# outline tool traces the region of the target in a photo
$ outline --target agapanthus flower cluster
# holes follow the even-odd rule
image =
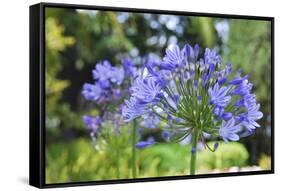
[[[83,115],[83,123],[87,126],[94,143],[98,135],[101,131],[103,126],[109,122],[114,127],[114,131],[117,136],[120,132],[120,127],[125,124],[123,118],[121,115],[121,109],[123,106],[122,101],[126,96],[129,92],[131,85],[132,81],[140,74],[144,67],[137,67],[135,63],[130,58],[126,57],[127,58],[122,59],[122,65],[117,67],[114,66],[107,60],[97,63],[95,68],[92,72],[93,78],[94,83],[85,83],[83,86],[82,94],[86,100],[92,101],[97,104],[102,106],[103,110],[101,115],[92,116],[88,115]],[[146,128],[155,128],[159,126],[160,122],[159,117],[152,112],[142,115],[142,119],[138,126],[139,129]],[[160,58],[155,55],[151,54],[143,58],[144,64],[145,66],[148,62],[150,66],[160,63]],[[141,111],[141,107],[137,107],[138,106],[136,103],[136,110]],[[116,104],[118,100],[119,104]],[[148,139],[152,141],[152,138]],[[113,105],[113,107],[109,106]]]
[[[125,72],[123,68],[113,67],[107,60],[101,62],[96,65],[96,69],[92,71],[92,75],[95,82],[94,84],[88,83],[84,84],[82,93],[85,98],[85,99],[95,101],[98,103],[108,102],[114,100],[118,99],[122,96],[120,88],[120,86],[124,80]]]
[[[116,105],[116,102],[121,100],[128,93],[123,89],[129,89],[127,87],[130,83],[131,79],[137,75],[137,68],[134,64],[131,59],[125,57],[122,61],[122,66],[118,67],[112,66],[110,62],[106,60],[101,62],[97,63],[95,68],[92,72],[93,79],[94,83],[85,83],[83,86],[82,94],[86,100],[92,101],[99,105],[101,105],[105,108],[101,115],[93,116],[89,116],[87,115],[83,116],[83,122],[88,128],[94,141],[95,141],[97,135],[100,131],[100,127],[107,122],[111,122],[114,126],[116,134],[119,134],[119,129],[123,120],[121,116],[121,112],[120,105]],[[114,105],[113,109],[111,108],[112,111],[107,111],[108,106]]]
[[[123,118],[127,122],[141,116],[148,116],[152,113],[160,119],[161,123],[165,123],[164,130],[167,140],[174,141],[180,141],[192,134],[195,130],[199,131],[199,140],[205,141],[206,137],[217,140],[219,137],[226,142],[231,141],[237,141],[242,137],[248,136],[254,133],[255,129],[260,126],[256,121],[262,118],[263,114],[260,110],[260,104],[257,102],[255,94],[252,93],[253,84],[249,82],[248,75],[243,75],[241,70],[234,72],[231,64],[223,65],[221,57],[216,50],[210,50],[207,47],[201,57],[199,45],[191,46],[187,44],[181,49],[176,45],[172,45],[167,48],[164,58],[159,62],[150,61],[145,64],[145,70],[140,76],[136,77],[131,88],[131,97],[125,101],[125,106],[122,111]],[[142,141],[140,145],[145,146],[153,145],[154,141],[148,140],[148,142]]]

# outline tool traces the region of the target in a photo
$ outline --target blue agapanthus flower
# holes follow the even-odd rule
[[[137,117],[138,117],[146,113],[147,113],[148,104],[140,103],[137,98],[133,97],[131,97],[130,100],[125,100],[125,105],[122,111],[122,115],[124,119],[125,122],[128,122],[132,120]]]
[[[101,62],[96,65],[96,69],[91,73],[93,73],[93,77],[94,79],[99,81],[100,84],[104,84],[105,86],[106,87],[110,85],[110,81],[111,83],[115,83],[119,85],[121,84],[124,78],[124,69],[122,68],[113,67],[109,61],[106,60]]]
[[[174,70],[174,69],[183,67],[185,62],[184,59],[184,51],[181,51],[179,47],[176,45],[171,45],[170,47],[166,49],[166,54],[161,65],[162,70],[163,69]]]
[[[199,45],[191,46],[187,43],[181,50],[178,45],[172,45],[167,48],[164,58],[159,62],[146,62],[144,71],[141,76],[136,78],[131,88],[131,98],[126,103],[122,113],[124,118],[127,122],[141,116],[145,116],[152,112],[158,117],[165,128],[164,131],[169,132],[170,141],[176,140],[177,141],[182,140],[188,136],[202,140],[207,139],[206,135],[215,139],[220,138],[226,142],[231,141],[237,141],[242,137],[248,136],[254,133],[255,129],[260,126],[257,121],[263,117],[259,103],[257,103],[256,97],[252,92],[253,84],[249,82],[249,75],[242,75],[240,68],[235,74],[230,63],[224,65],[220,56],[217,51],[206,48],[202,58],[199,57],[200,53]],[[156,142],[141,142],[140,147],[149,146]]]
[[[139,141],[135,146],[140,149],[148,147],[154,144],[155,142],[154,138],[150,137],[152,138],[148,138],[147,140],[143,141]]]
[[[102,91],[102,89],[98,84],[94,84],[86,83],[83,85],[83,89],[82,93],[85,98],[85,99],[90,100],[95,100],[95,101],[99,99],[101,97],[103,89]]]
[[[209,104],[214,104],[219,107],[223,107],[227,106],[231,98],[232,97],[228,95],[229,88],[225,87],[226,86],[220,87],[218,83],[216,83],[213,88],[209,88],[208,90],[210,98]]]
[[[138,70],[133,61],[129,58],[124,58],[122,61],[122,63],[126,76],[133,78],[135,78],[138,74]]]
[[[116,104],[116,102],[122,102],[124,98],[127,93],[124,89],[124,86],[130,84],[133,78],[136,77],[138,71],[135,65],[130,58],[127,58],[122,60],[123,65],[117,67],[112,65],[109,61],[105,60],[97,63],[95,67],[92,71],[93,83],[86,83],[83,85],[82,94],[86,100],[91,101],[101,106],[101,108],[105,108],[101,111],[102,115],[100,116],[83,116],[83,121],[90,131],[93,139],[95,142],[96,137],[102,126],[106,123],[110,122],[114,127],[116,135],[120,133],[120,128],[123,122],[121,115],[122,110],[120,109],[120,105]],[[113,106],[110,112],[106,109],[112,105]]]
[[[102,123],[102,118],[98,116],[93,117],[91,116],[84,115],[83,117],[83,121],[85,125],[86,124],[91,135],[94,140],[96,136],[96,134],[97,134]]]
[[[106,60],[105,61],[99,62],[96,66],[96,68],[92,71],[93,79],[95,83],[94,84],[86,83],[83,86],[82,94],[87,100],[91,100],[96,102],[98,103],[111,102],[119,99],[123,96],[120,87],[122,84],[125,78],[125,71],[123,67],[116,67],[112,66],[110,62]]]
[[[219,130],[219,134],[225,142],[228,142],[228,140],[234,141],[238,141],[239,139],[238,131],[239,132],[241,128],[241,126],[236,124],[235,126],[235,122],[234,118],[229,119],[231,120],[225,121],[223,119],[221,127]]]
[[[135,79],[135,81],[131,89],[132,93],[132,96],[138,99],[140,101],[138,102],[147,103],[152,103],[158,99],[160,95],[161,85],[157,82],[157,78],[153,77],[148,77],[144,79],[140,78]]]

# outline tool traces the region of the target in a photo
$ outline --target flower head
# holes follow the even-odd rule
[[[185,64],[184,59],[184,55],[183,50],[182,52],[178,46],[179,45],[171,45],[170,47],[166,49],[166,54],[161,65],[162,69],[164,69],[173,70],[177,68],[181,68],[184,67]]]
[[[161,92],[161,85],[160,85],[155,77],[147,77],[143,79],[140,77],[138,77],[131,88],[132,92],[132,96],[136,97],[140,102],[147,103],[154,102],[159,96]]]
[[[82,93],[84,97],[88,100],[95,100],[95,101],[99,99],[100,98],[102,94],[102,90],[100,86],[96,84],[94,85],[89,83],[85,83],[83,86],[83,90]]]
[[[210,64],[216,65],[220,65],[221,63],[221,57],[217,52],[215,49],[211,50],[208,48],[206,48],[204,56],[204,63],[208,65],[212,65]]]
[[[214,104],[219,107],[223,107],[227,106],[231,98],[231,96],[227,95],[228,91],[228,88],[226,87],[219,87],[219,85],[220,84],[216,83],[213,88],[209,88],[208,93],[209,91],[210,100],[210,104]]]
[[[183,51],[185,59],[188,59],[186,60],[190,63],[192,63],[197,60],[199,54],[199,50],[200,48],[198,44],[195,45],[194,48],[188,44],[186,44],[183,49]]]
[[[124,58],[122,61],[122,64],[125,71],[126,76],[128,76],[134,78],[138,75],[138,72],[136,67],[132,60],[128,58]]]
[[[125,100],[125,104],[122,110],[122,115],[125,122],[128,122],[146,113],[147,113],[148,110],[146,109],[148,108],[147,104],[141,103],[135,97],[131,97],[130,100]]]
[[[124,84],[125,87],[130,84],[132,78],[136,75],[137,69],[133,64],[130,59],[123,59],[123,67],[112,66],[110,62],[106,60],[97,63],[92,73],[94,84],[86,83],[83,86],[82,94],[86,100],[93,101],[97,104],[99,104],[103,107],[100,108],[102,115],[98,117],[83,116],[83,120],[85,125],[90,129],[93,140],[95,141],[97,133],[101,126],[107,126],[106,123],[110,122],[112,127],[114,125],[114,131],[117,136],[120,132],[120,128],[123,121],[123,117],[121,117],[121,109],[116,108],[116,101],[120,101],[124,96],[127,92],[122,89]],[[128,103],[129,108],[128,108],[123,111],[128,116],[133,115],[130,111],[133,105]],[[111,106],[115,107],[115,113],[109,112],[105,109]],[[125,79],[125,73],[128,76]]]
[[[86,83],[83,86],[82,94],[87,100],[96,101],[97,103],[101,103],[114,101],[120,99],[122,96],[122,92],[120,91],[120,87],[124,80],[125,74],[125,70],[121,67],[115,67],[110,64],[110,62],[105,60],[106,61],[99,62],[96,66],[96,67],[92,72],[94,81],[96,82],[94,84]]]
[[[92,71],[93,77],[96,80],[102,81],[106,81],[111,78],[110,74],[111,75],[112,66],[110,62],[106,60],[98,63],[97,64],[95,70]]]
[[[259,111],[260,105],[261,104],[254,104],[249,106],[248,111],[247,113],[243,113],[238,116],[243,119],[240,120],[242,121],[241,124],[246,128],[249,130],[254,129],[257,127],[261,127],[260,126],[256,121],[262,118],[263,116],[262,112]]]
[[[119,85],[121,84],[124,78],[125,72],[123,68],[119,68],[115,67],[112,66],[109,61],[105,60],[106,61],[101,62],[96,65],[96,69],[92,71],[93,75],[93,78],[99,82],[105,88],[109,87],[111,85],[110,82]]]
[[[228,140],[234,141],[238,141],[239,140],[239,136],[238,133],[241,129],[241,126],[239,125],[235,125],[235,121],[234,118],[229,119],[231,120],[225,121],[223,119],[221,127],[219,130],[219,134],[223,139],[226,142],[228,142]]]
[[[127,122],[142,115],[146,116],[150,112],[154,112],[164,125],[169,132],[169,140],[181,141],[188,137],[193,133],[195,129],[201,132],[201,139],[209,139],[209,137],[221,137],[225,142],[230,141],[238,141],[241,137],[250,136],[259,125],[257,121],[263,117],[260,106],[257,102],[256,97],[252,92],[253,84],[249,82],[248,75],[241,76],[242,71],[238,70],[236,76],[232,77],[233,68],[230,63],[223,65],[221,57],[216,50],[205,49],[203,58],[199,58],[199,54],[200,50],[198,44],[193,47],[188,44],[181,49],[178,45],[173,45],[168,48],[162,62],[158,63],[146,63],[145,68],[149,73],[145,76],[141,76],[136,78],[131,89],[131,97],[130,102],[126,101],[127,106],[122,115]],[[146,144],[144,141],[141,145]]]
[[[122,81],[123,83],[124,75],[125,73],[123,68],[113,68],[110,74],[110,79],[112,83],[116,83],[117,85],[121,85]]]

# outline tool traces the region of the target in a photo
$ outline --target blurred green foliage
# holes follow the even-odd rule
[[[271,170],[271,156],[265,155],[267,154],[262,154],[259,160],[259,165],[262,169],[267,170]]]
[[[242,68],[244,75],[249,73],[249,81],[254,84],[253,91],[257,97],[258,102],[261,104],[261,110],[264,114],[263,119],[258,122],[262,126],[256,132],[255,136],[246,139],[242,141],[248,145],[248,149],[251,154],[250,163],[258,164],[259,159],[263,153],[270,155],[271,153],[271,143],[270,139],[271,135],[271,24],[267,21],[256,21],[248,20],[232,19],[228,22],[230,27],[228,40],[225,46],[225,50],[223,54],[224,61],[233,63],[234,69]]]
[[[91,71],[100,60],[107,59],[114,65],[120,65],[120,57],[125,56],[132,56],[136,62],[140,64],[141,58],[152,51],[162,57],[166,47],[172,43],[178,43],[181,47],[186,43],[194,44],[198,43],[202,47],[201,55],[205,47],[216,48],[222,54],[224,62],[230,61],[235,69],[242,68],[244,72],[250,74],[249,80],[255,84],[254,91],[261,105],[264,116],[260,123],[262,127],[258,129],[255,135],[242,140],[242,144],[238,143],[220,144],[219,149],[213,153],[207,150],[198,153],[198,171],[208,172],[214,169],[225,170],[230,167],[235,166],[241,167],[249,165],[259,164],[267,169],[271,167],[268,164],[271,147],[270,143],[271,129],[271,102],[270,98],[271,80],[271,62],[271,38],[270,23],[265,21],[195,17],[117,12],[81,10],[54,8],[46,8],[46,76],[46,178],[48,183],[101,180],[131,177],[131,145],[130,126],[123,126],[120,136],[116,136],[111,124],[105,125],[105,130],[93,146],[89,133],[82,122],[82,115],[97,115],[100,111],[100,106],[94,103],[85,101],[81,95],[81,89],[84,82],[92,82]],[[188,174],[189,154],[190,148],[179,144],[165,145],[159,144],[153,147],[143,150],[138,150],[137,157],[139,170],[138,177],[144,177],[182,175]],[[229,30],[226,34],[227,38],[222,38],[216,24],[226,20]]]
[[[83,139],[78,139],[69,143],[62,143],[50,146],[47,150],[47,172],[46,177],[47,183],[57,183],[77,181],[107,180],[120,178],[125,179],[131,178],[131,148],[128,146],[119,150],[119,162],[116,153],[112,149],[108,150],[104,150],[98,147],[93,146],[90,141]],[[137,150],[138,160],[137,159],[138,171],[138,177],[142,178],[147,177],[153,177],[177,175],[184,175],[188,174],[190,149],[190,145],[172,144],[161,144],[142,150]],[[228,144],[221,143],[217,151],[213,153],[206,149],[198,152],[198,171],[204,171],[205,173],[215,169],[226,169],[235,166],[241,167],[247,164],[249,154],[243,145],[240,143],[233,142]]]
[[[61,98],[65,89],[71,85],[71,81],[67,79],[60,79],[59,76],[64,67],[63,58],[61,55],[63,51],[67,48],[71,46],[75,43],[75,38],[70,36],[64,36],[65,27],[58,22],[55,18],[51,17],[46,19],[46,69],[45,78],[46,90],[46,108],[47,116],[46,123],[47,131],[51,133],[51,136],[47,136],[47,141],[54,139],[61,136],[62,131],[59,127],[63,125],[68,125],[63,122],[69,121],[75,126],[80,126],[82,125],[78,116],[71,111],[69,103],[61,102]]]
[[[265,21],[257,21],[253,22],[249,20],[231,20],[230,25],[231,29],[229,33],[229,39],[227,43],[227,49],[224,54],[225,60],[229,61],[234,64],[234,69],[242,68],[244,73],[249,75],[249,79],[254,85],[254,91],[257,96],[259,101],[263,103],[262,111],[266,113],[270,112],[270,102],[271,94],[270,96],[271,83],[270,78],[271,80],[271,29],[270,31],[271,26],[269,22]]]
[[[198,158],[198,163],[200,164],[200,168],[213,169],[226,169],[233,166],[242,167],[247,164],[248,163],[246,163],[249,157],[249,154],[245,147],[241,144],[235,142],[226,144],[221,142],[217,151],[211,153],[209,152],[203,152],[199,153]],[[214,143],[213,143],[208,144],[212,147],[213,147]]]

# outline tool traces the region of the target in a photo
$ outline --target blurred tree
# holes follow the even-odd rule
[[[50,17],[46,19],[46,71],[45,76],[46,92],[46,113],[47,111],[46,121],[47,133],[51,133],[50,136],[47,136],[47,141],[61,135],[62,133],[60,127],[62,127],[64,121],[74,115],[68,108],[68,104],[63,102],[60,104],[62,95],[64,90],[71,84],[70,80],[64,79],[60,79],[58,75],[63,68],[63,64],[61,55],[63,51],[67,48],[71,46],[75,43],[75,39],[70,36],[64,36],[64,32],[65,30],[64,26],[59,23],[55,18]]]

